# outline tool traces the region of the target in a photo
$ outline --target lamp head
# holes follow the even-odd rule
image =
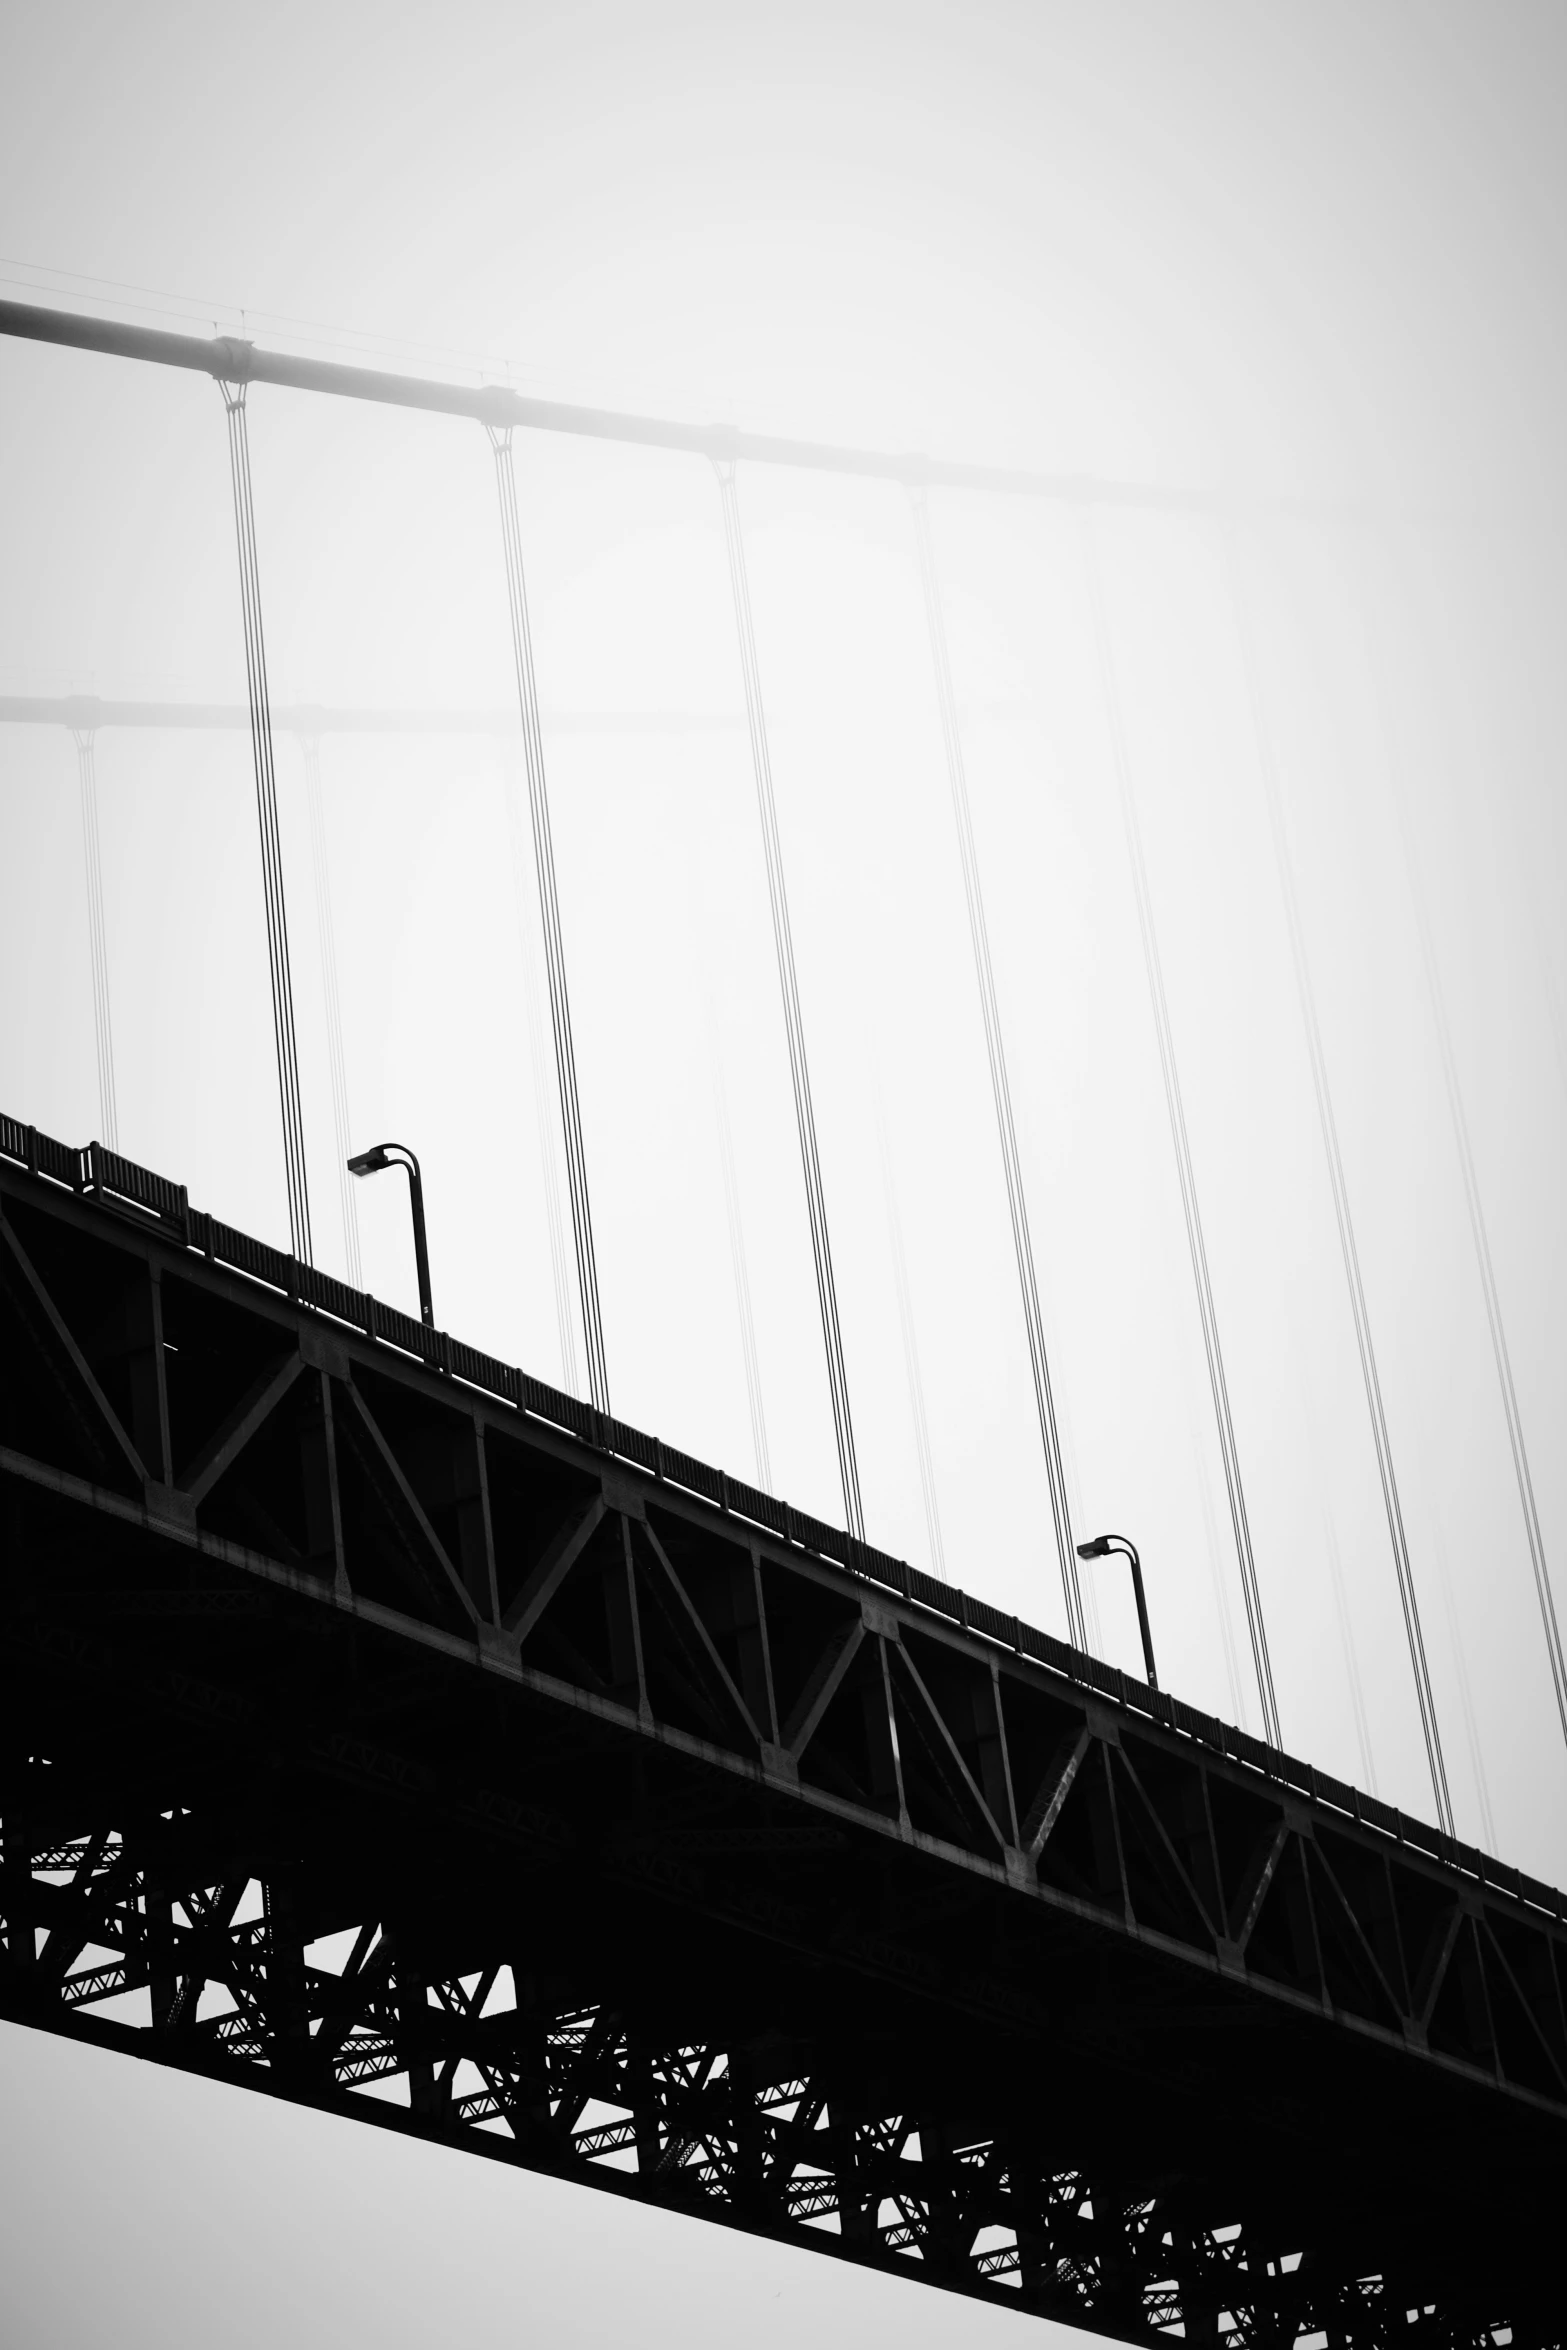
[[[381,1171],[393,1163],[389,1160],[386,1145],[378,1145],[347,1160],[348,1171],[356,1177],[362,1177],[374,1172]]]
[[[1104,1557],[1109,1554],[1111,1538],[1107,1536],[1101,1536],[1076,1544],[1077,1556],[1086,1561]]]

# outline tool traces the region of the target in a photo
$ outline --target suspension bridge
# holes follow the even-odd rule
[[[94,745],[111,722],[88,701],[0,709],[68,728],[79,757],[102,1131],[85,1149],[0,1122],[0,1475],[5,1491],[4,2012],[23,2020],[1139,2341],[1526,2343],[1562,2339],[1551,2225],[1567,2122],[1567,1909],[1560,1894],[1459,1841],[1295,878],[1238,575],[1235,612],[1355,1341],[1426,1759],[1433,1827],[1292,1759],[1284,1743],[1136,795],[1101,587],[1095,516],[1115,505],[1198,516],[1226,538],[1233,577],[1248,517],[1223,502],[1125,485],[890,457],[473,390],[0,303],[0,332],[209,375],[226,408],[291,1248],[283,1253],[191,1209],[185,1191],[119,1154]],[[581,1347],[586,1396],[548,1387],[340,1281],[314,1262],[247,398],[254,383],[389,403],[479,423],[494,466],[543,958],[536,1076],[559,1124],[567,1198],[548,1203],[568,1382]],[[710,462],[718,479],[844,1526],[809,1517],[615,1420],[514,468],[515,431],[621,439]],[[738,490],[758,463],[858,474],[909,493],[1067,1640],[878,1552],[868,1539]],[[1257,1740],[1097,1661],[1091,1654],[929,508],[949,488],[1071,506],[1084,530],[1084,572],[1264,1737]],[[1507,1335],[1429,925],[1423,955],[1543,1640],[1567,1739],[1567,1679]],[[335,1119],[347,1134],[324,844],[313,818]],[[760,1426],[742,1244],[731,1220],[754,1423]]]

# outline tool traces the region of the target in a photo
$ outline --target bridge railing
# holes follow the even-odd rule
[[[1048,1669],[1217,1753],[1559,1920],[1567,1921],[1567,1899],[1561,1892],[1232,1726],[1124,1674],[1121,1670],[754,1487],[420,1321],[189,1205],[186,1189],[95,1142],[74,1148],[0,1113],[0,1157],[115,1214],[157,1229],[165,1239],[386,1347],[641,1471],[655,1482],[673,1485],[775,1537]]]

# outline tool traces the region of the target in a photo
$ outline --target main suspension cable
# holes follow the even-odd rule
[[[306,798],[317,918],[317,938],[325,1016],[345,1265],[350,1286],[359,1290],[363,1285],[355,1183],[346,1166],[353,1151],[328,858],[321,791],[319,734],[303,731],[298,737],[305,773]]]
[[[1451,1836],[1455,1831],[1444,1757],[1356,1241],[1277,775],[1262,707],[1259,669],[1235,545],[1226,533],[1224,556],[1259,773],[1264,793],[1343,1260],[1417,1700],[1439,1826]]]
[[[1096,534],[1085,517],[1083,539],[1093,625],[1139,925],[1145,971],[1156,1036],[1210,1386],[1266,1740],[1278,1749],[1283,1742],[1227,1381],[1147,871],[1143,840],[1125,737],[1115,659],[1106,614]]]
[[[1567,1671],[1496,1276],[1427,897],[1425,892],[1401,746],[1378,668],[1374,683],[1408,886],[1415,914],[1430,1011],[1437,1039],[1447,1099],[1528,1546],[1560,1726],[1567,1741]]]
[[[530,816],[545,956],[580,1301],[591,1399],[597,1409],[608,1414],[610,1401],[583,1134],[538,703],[525,584],[512,453],[512,429],[486,426],[495,458],[511,628],[528,782]]]
[[[312,1262],[311,1229],[276,783],[261,604],[246,411],[246,381],[220,383],[227,417],[238,551],[250,721],[261,850],[268,951],[292,1252],[301,1262]]]
[[[847,1529],[857,1540],[864,1540],[864,1519],[847,1379],[781,849],[733,464],[718,462],[715,467],[719,483],[774,938],[839,1467]]]
[[[117,1112],[98,802],[97,796],[94,729],[71,729],[77,752],[86,877],[89,941],[102,1140],[112,1150],[118,1150]]]
[[[1072,1533],[1069,1497],[1048,1359],[967,785],[926,500],[921,490],[910,493],[915,533],[968,920],[1024,1318],[1070,1641],[1084,1651],[1088,1640]]]

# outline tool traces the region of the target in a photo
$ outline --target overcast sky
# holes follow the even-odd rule
[[[1431,1817],[1431,1801],[1246,688],[1238,598],[1282,799],[1459,1831],[1557,1882],[1567,1875],[1567,1776],[1421,945],[1425,907],[1549,1558],[1566,1601],[1567,956],[1562,952],[1562,527],[1567,26],[1551,6],[311,6],[12,10],[0,25],[0,292],[466,380],[889,448],[1226,490],[1255,520],[1228,539],[1206,523],[1128,513],[1096,527],[1285,1740],[1292,1750]],[[724,1203],[719,1101],[728,1115],[754,1302],[773,1482],[809,1509],[840,1514],[715,480],[700,461],[552,438],[516,453],[612,1382],[617,1412],[743,1475],[754,1473]],[[967,1588],[1063,1629],[910,518],[901,492],[749,469],[739,479],[869,1534],[928,1560],[880,1133],[908,1269],[947,1566]],[[1161,1678],[1195,1702],[1259,1725],[1125,849],[1081,533],[1071,513],[994,497],[931,502],[1046,1326],[1079,1528],[1133,1535],[1146,1559]],[[15,2033],[1,2034],[6,2293],[33,2342],[986,2339],[1018,2321]],[[328,734],[318,749],[356,1143],[403,1138],[426,1166],[439,1320],[548,1378],[561,1377],[525,991],[538,981],[532,879],[513,861],[514,737]],[[189,375],[0,342],[0,689],[237,703],[245,690],[223,411],[213,384]],[[243,736],[104,729],[96,741],[121,1143],[229,1221],[286,1241],[249,745]],[[506,711],[513,703],[494,480],[479,427],[257,389],[249,405],[273,700],[384,709]],[[73,1142],[99,1131],[76,750],[61,728],[0,726],[0,1103]],[[342,1270],[305,744],[277,741],[317,1255]],[[363,1187],[365,1278],[412,1303],[404,1202],[393,1185]],[[1091,1624],[1105,1654],[1135,1664],[1129,1596],[1094,1587]]]

